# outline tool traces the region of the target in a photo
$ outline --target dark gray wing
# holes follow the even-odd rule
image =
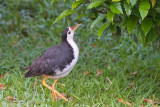
[[[26,79],[28,77],[36,76],[44,74],[45,75],[56,75],[56,71],[57,69],[61,71],[62,70],[64,69],[67,64],[71,62],[74,57],[73,55],[73,51],[72,48],[71,48],[66,44],[62,44],[64,45],[60,45],[54,46],[46,50],[39,58],[34,61],[32,65],[31,65],[29,70],[25,75]]]

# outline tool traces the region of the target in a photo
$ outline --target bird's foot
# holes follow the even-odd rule
[[[51,95],[54,103],[54,101],[57,101],[57,94],[56,96],[55,91],[52,91]],[[54,89],[53,88],[53,90],[54,90]]]
[[[52,96],[53,101],[57,101],[57,99],[58,97],[66,101],[67,103],[68,101],[68,99],[63,96],[63,95],[59,93],[54,89],[53,89],[51,94]]]
[[[54,102],[56,100],[57,102],[57,97],[58,97],[68,102],[68,99],[67,99],[62,95],[55,90],[54,87],[57,81],[56,79],[52,86],[51,88],[48,84],[46,84],[45,80],[46,82],[47,76],[45,76],[44,81],[43,79],[42,84],[50,90],[53,92],[51,94]]]
[[[62,95],[55,90],[54,87],[57,81],[56,79],[52,86],[52,89],[54,89],[50,91],[52,91],[51,96],[52,94],[53,103],[55,100],[56,102],[58,97],[68,102],[68,99],[67,99]]]

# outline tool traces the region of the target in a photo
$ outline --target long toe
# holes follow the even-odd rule
[[[54,103],[55,99],[55,95],[53,91],[51,94],[53,101]]]
[[[57,96],[55,92],[56,91],[52,91],[51,95],[54,103],[54,101],[57,101]]]
[[[68,102],[68,99],[63,96],[63,95],[59,93],[55,90],[55,93],[57,96],[58,97],[61,99],[66,100],[64,101]]]

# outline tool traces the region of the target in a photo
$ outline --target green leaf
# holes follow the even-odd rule
[[[65,17],[76,12],[75,10],[66,10],[64,11],[58,16],[54,22],[55,23],[64,17]]]
[[[75,20],[81,19],[80,18],[85,16],[85,14],[80,14],[82,15],[77,16]]]
[[[123,14],[122,8],[120,4],[120,2],[113,2],[110,6],[112,12],[119,14],[121,14],[119,13]]]
[[[108,11],[107,14],[107,18],[112,21],[113,21],[113,20],[115,13],[114,13],[110,11]]]
[[[143,21],[144,17],[146,17],[150,8],[150,3],[147,1],[142,1],[144,2],[140,3],[139,8],[140,14],[142,18]]]
[[[102,15],[102,14],[98,16],[92,23],[90,27],[91,28],[92,28],[103,20],[106,16],[107,15]]]
[[[88,9],[92,9],[90,8],[96,7],[100,5],[106,1],[107,0],[95,0],[89,4],[87,8]]]
[[[108,21],[102,25],[98,30],[98,36],[100,37],[103,33],[103,31],[110,25],[110,21],[109,23]]]
[[[131,9],[132,7],[132,6],[126,2],[125,1],[124,6],[127,16],[131,16],[130,15],[132,11]]]
[[[149,32],[151,28],[153,23],[151,19],[147,18],[145,18],[142,22],[141,27],[143,31],[145,34],[145,35]]]
[[[58,0],[52,0],[51,3],[51,4],[57,1]]]
[[[156,0],[150,0],[152,4],[152,8],[153,8],[156,2]]]
[[[72,5],[72,9],[76,8],[78,5],[84,2],[84,0],[78,0],[80,1],[75,1]]]
[[[147,37],[148,42],[153,42],[155,39],[156,41],[156,39],[158,36],[158,29],[156,27],[152,27],[150,31],[148,32]]]
[[[137,29],[136,34],[136,38],[137,36],[138,41],[144,45],[146,45],[146,40],[145,35],[141,28],[141,26],[138,26]]]
[[[138,19],[138,18],[134,16],[130,16],[127,20],[126,25],[127,23],[127,29],[129,34],[131,34],[137,23]]]
[[[112,0],[112,2],[117,2],[121,0],[119,0]]]
[[[130,0],[132,7],[136,4],[137,0]]]

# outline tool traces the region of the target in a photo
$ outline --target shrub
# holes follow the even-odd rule
[[[80,15],[75,19],[78,19],[82,17],[86,17],[91,19],[93,21],[90,26],[91,29],[101,22],[104,22],[98,30],[98,36],[100,37],[103,33],[103,31],[107,29],[111,31],[113,33],[118,32],[119,29],[122,32],[127,31],[129,35],[134,34],[137,38],[142,44],[146,45],[150,42],[154,41],[158,36],[160,32],[160,1],[158,0],[111,0],[83,0],[75,0],[72,4],[71,9],[65,10],[60,14],[54,22],[55,23],[64,17],[76,13]],[[52,0],[52,3],[56,1],[57,0]]]

